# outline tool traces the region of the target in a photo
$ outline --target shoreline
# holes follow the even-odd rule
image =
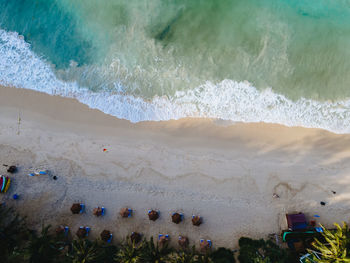
[[[320,129],[282,126],[278,124],[254,123],[237,123],[230,125],[220,120],[188,118],[174,121],[132,123],[103,113],[73,99],[49,95],[30,90],[0,87],[0,155],[3,163],[20,165],[19,174],[13,175],[14,182],[8,194],[0,196],[1,200],[16,206],[21,213],[26,214],[33,225],[39,227],[44,222],[54,225],[65,224],[70,225],[73,232],[82,224],[92,227],[92,236],[98,235],[105,228],[109,228],[117,240],[134,231],[142,232],[147,236],[169,233],[174,243],[179,234],[187,235],[192,243],[198,244],[199,238],[211,238],[214,246],[236,247],[239,236],[245,236],[262,238],[271,233],[277,233],[286,227],[285,214],[300,211],[309,216],[316,214],[321,216],[318,222],[327,225],[349,219],[350,186],[345,183],[350,179],[350,134],[336,134]],[[75,201],[85,201],[87,212],[83,215],[71,215],[69,207]],[[47,169],[59,178],[56,182],[50,177],[29,177],[25,175],[36,169]],[[133,218],[123,219],[118,216],[119,209],[125,206],[133,208],[135,213]],[[170,214],[177,211],[185,213],[185,222],[176,225],[170,222]],[[147,209],[161,210],[161,219],[150,223],[146,216]],[[205,223],[197,229],[189,222],[192,214],[201,214]],[[99,205],[105,206],[107,211],[103,218],[92,217],[92,209]],[[10,199],[12,193],[18,193],[21,198],[17,202]],[[32,212],[40,213],[37,219],[29,217]],[[277,193],[281,198],[273,199],[273,193]],[[320,201],[325,201],[327,206],[320,206]],[[0,174],[6,173],[2,166]]]

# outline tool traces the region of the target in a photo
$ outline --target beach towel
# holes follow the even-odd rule
[[[6,177],[3,176],[3,182],[1,188],[1,192],[4,192],[5,187],[7,179],[6,181]]]
[[[6,178],[8,179],[4,190],[4,193],[6,193],[9,188],[11,181],[11,179],[10,178]]]
[[[0,191],[1,191],[3,183],[4,178],[1,174],[0,176]]]

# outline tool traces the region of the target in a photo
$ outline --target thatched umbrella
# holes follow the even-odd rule
[[[179,224],[182,220],[182,215],[178,213],[173,213],[172,216],[172,222],[176,224]]]
[[[93,215],[98,216],[96,217],[102,216],[102,213],[103,211],[101,207],[96,207],[98,208],[94,208],[93,211]]]
[[[111,232],[108,230],[103,230],[100,235],[102,241],[108,242],[110,240],[111,236]]]
[[[140,242],[142,238],[141,234],[136,232],[132,232],[131,237],[130,235],[130,240],[135,244],[139,243]]]
[[[208,252],[206,251],[210,250],[211,246],[212,245],[210,240],[200,240],[200,250],[203,252]]]
[[[202,218],[199,216],[195,216],[195,214],[192,218],[192,224],[195,226],[200,226],[202,223]]]
[[[88,233],[86,227],[80,227],[76,233],[76,236],[77,234],[78,238],[82,238],[86,237],[87,233]]]
[[[160,247],[162,247],[166,246],[169,241],[169,236],[167,235],[159,235],[158,243]]]
[[[128,218],[131,214],[131,209],[127,208],[122,208],[120,211],[120,213],[121,217],[126,218]]]
[[[189,239],[185,236],[179,236],[179,238],[178,243],[181,248],[187,248],[189,244]]]
[[[79,214],[82,209],[82,207],[80,203],[74,203],[71,208],[72,209],[70,209],[73,214]]]
[[[156,221],[159,217],[159,212],[155,211],[156,210],[152,210],[148,212],[149,220]]]

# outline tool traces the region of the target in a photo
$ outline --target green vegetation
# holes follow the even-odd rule
[[[258,240],[254,240],[246,237],[239,238],[239,243],[240,249],[238,258],[240,263],[284,263],[295,262],[293,256],[288,250],[282,249],[270,240],[266,241],[262,239]]]
[[[350,247],[350,233],[347,225],[344,221],[342,228],[339,224],[335,223],[333,224],[336,226],[336,230],[328,230],[322,226],[323,231],[322,236],[323,240],[315,239],[313,246],[313,250],[316,251],[320,258],[321,259],[316,259],[316,262],[323,263],[343,263],[350,262],[350,253],[349,255]],[[313,251],[309,250],[310,253],[313,253]]]
[[[185,248],[176,250],[170,247],[165,243],[161,245],[152,238],[144,240],[136,244],[129,237],[123,242],[117,245],[110,244],[99,240],[92,241],[85,238],[73,240],[63,233],[52,231],[50,226],[43,226],[41,231],[37,232],[31,230],[26,226],[25,219],[20,217],[13,209],[0,205],[0,263],[7,263],[87,263],[235,263],[234,251],[225,248],[211,249],[211,251],[201,252],[197,251],[195,247]],[[244,263],[280,263],[299,262],[295,255],[289,250],[281,248],[270,240],[258,240],[242,237],[239,241],[240,250],[237,254],[239,262]],[[345,222],[342,228],[336,223],[336,230],[328,230],[324,228],[322,238],[315,240],[312,245],[313,250],[309,250],[310,254],[317,252],[321,259],[314,259],[317,263],[334,262],[341,263],[350,262],[350,258],[348,253],[350,242],[349,230]]]

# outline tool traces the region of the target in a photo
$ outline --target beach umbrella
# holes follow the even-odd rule
[[[189,239],[185,236],[179,236],[179,238],[178,243],[181,248],[187,248],[189,244]]]
[[[111,232],[108,230],[103,230],[100,235],[101,239],[102,240],[106,242],[108,242],[110,240],[111,236]]]
[[[202,223],[202,218],[199,216],[197,216],[193,215],[192,220],[192,224],[195,226],[200,226]]]
[[[182,220],[182,215],[178,213],[173,213],[172,216],[172,222],[176,224],[179,224]]]
[[[79,203],[74,203],[71,208],[72,209],[70,209],[73,214],[79,214],[82,209],[81,204]]]
[[[101,207],[96,207],[98,208],[94,208],[93,211],[93,215],[97,216],[98,217],[102,215],[103,211]]]
[[[66,235],[64,234],[68,233],[68,228],[67,226],[65,227],[61,225],[57,227],[56,227],[55,231],[57,236]]]
[[[166,246],[169,241],[169,235],[165,234],[167,235],[160,234],[158,239],[158,243],[160,247],[162,247]]]
[[[149,220],[156,221],[159,217],[159,212],[154,210],[151,210],[148,212]]]
[[[79,238],[83,238],[88,236],[90,229],[89,227],[79,227],[78,232],[77,230],[76,234],[78,237]]]
[[[77,232],[76,231],[76,235],[80,238],[82,238],[86,237],[87,232],[86,229],[87,228],[81,227],[83,228],[79,228]]]
[[[131,212],[132,210],[128,208],[122,208],[120,211],[120,213],[121,217],[126,218],[130,217],[131,216]]]
[[[132,232],[131,237],[130,235],[130,240],[135,244],[139,243],[141,241],[142,237],[140,233],[136,232]]]

